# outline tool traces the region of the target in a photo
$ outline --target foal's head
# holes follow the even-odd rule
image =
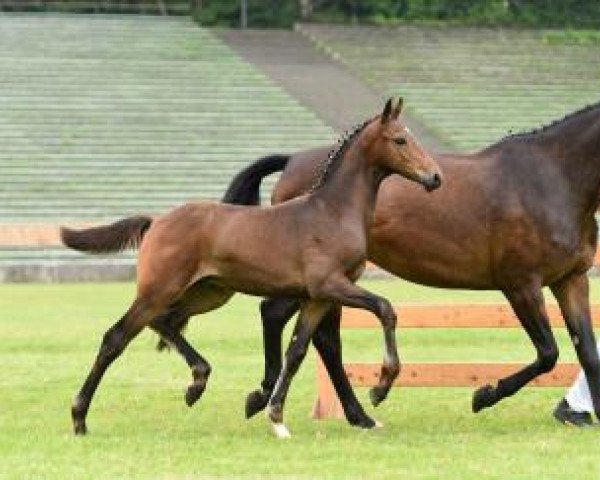
[[[401,97],[394,106],[392,99],[388,100],[381,115],[368,125],[360,139],[363,150],[373,164],[391,173],[397,173],[421,184],[429,191],[436,189],[441,185],[441,172],[437,163],[418,143],[406,126],[402,124],[399,119],[403,103]]]

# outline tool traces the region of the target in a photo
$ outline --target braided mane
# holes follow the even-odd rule
[[[499,142],[515,138],[519,138],[546,132],[546,131],[578,116],[589,112],[597,108],[600,108],[600,102],[596,102],[598,103],[590,104],[580,109],[573,112],[567,114],[563,117],[559,119],[555,120],[548,124],[527,131],[514,133],[510,133],[501,139]]]
[[[308,192],[311,193],[325,185],[340,165],[345,154],[349,147],[358,135],[367,125],[373,121],[376,117],[375,116],[354,128],[351,132],[346,131],[342,137],[338,142],[340,145],[337,150],[331,150],[328,155],[328,156],[320,165],[318,169],[315,182]]]

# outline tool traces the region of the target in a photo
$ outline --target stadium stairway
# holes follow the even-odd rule
[[[216,34],[242,57],[260,69],[287,92],[318,115],[327,124],[340,133],[351,128],[377,113],[386,98],[385,93],[381,93],[358,78],[355,73],[332,59],[321,50],[314,48],[314,44],[304,35],[296,31],[278,30],[216,30]],[[435,151],[447,151],[450,147],[418,120],[406,114],[402,118],[425,146]],[[390,96],[401,96],[400,92],[390,92]]]
[[[335,141],[333,130],[212,34],[186,18],[130,16],[42,15],[0,14],[0,224],[0,238],[0,281],[103,278],[107,270],[116,265],[120,276],[131,276],[134,262],[132,254],[106,259],[81,255],[59,247],[56,225],[86,222],[104,222],[132,214],[160,212],[193,198],[218,199],[234,173],[261,155],[284,152]],[[34,242],[18,243],[24,229],[33,233]]]
[[[376,91],[391,94],[403,93],[408,112],[452,148],[461,151],[474,151],[492,143],[509,133],[533,129],[561,118],[566,114],[600,100],[600,32],[547,30],[397,26],[391,28],[302,24],[296,29],[313,42],[315,48],[328,54],[330,58],[343,65]]]

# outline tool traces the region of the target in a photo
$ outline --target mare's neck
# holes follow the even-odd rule
[[[340,217],[352,217],[357,218],[364,223],[365,227],[370,223],[375,207],[378,190],[382,180],[390,173],[378,167],[369,164],[362,154],[361,149],[357,146],[346,153],[339,166],[327,182],[314,192],[315,196],[325,202],[330,210],[335,211]]]
[[[566,120],[559,124],[549,128],[547,132],[541,133],[545,138],[545,143],[551,155],[556,156],[562,164],[562,171],[578,201],[578,207],[585,213],[595,212],[600,201],[600,105]]]

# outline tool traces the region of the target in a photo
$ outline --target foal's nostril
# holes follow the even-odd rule
[[[425,189],[430,192],[440,187],[441,185],[441,176],[437,173],[435,173],[427,179],[427,180],[424,184]]]

